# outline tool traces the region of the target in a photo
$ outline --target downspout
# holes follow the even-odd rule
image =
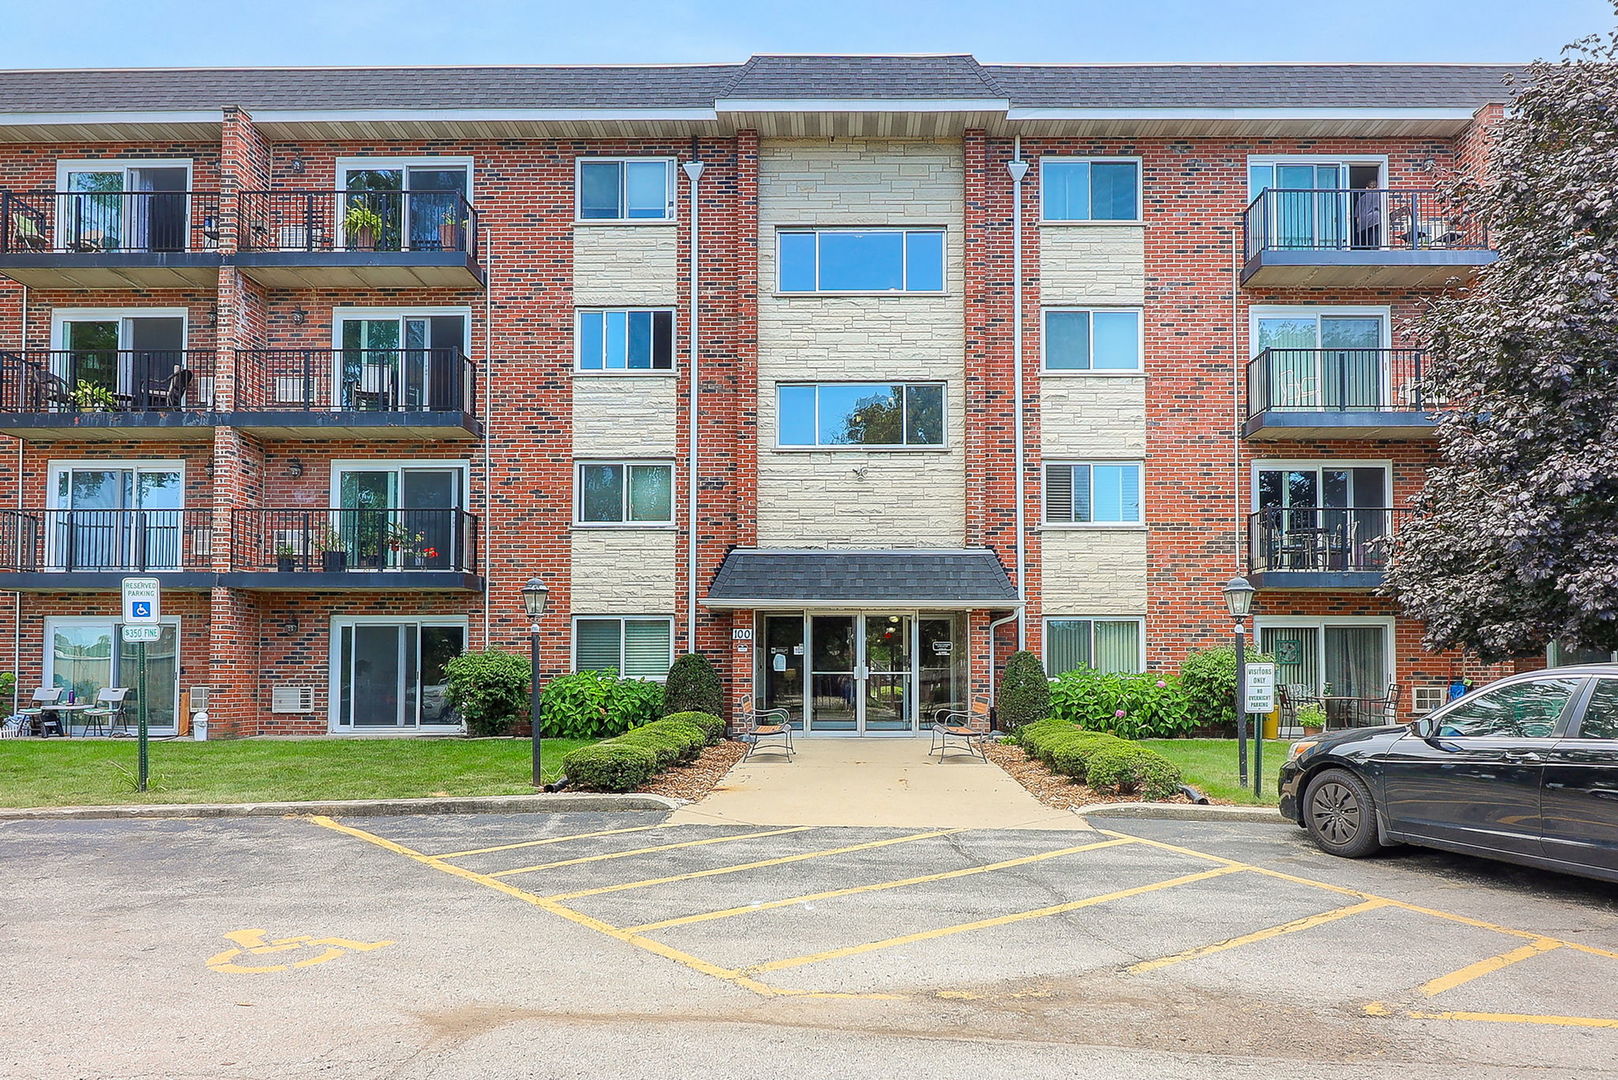
[[[1014,414],[1016,567],[1018,609],[1014,617],[1017,622],[1017,649],[1025,650],[1027,641],[1026,610],[1027,593],[1026,580],[1026,479],[1023,335],[1023,259],[1022,184],[1029,165],[1021,159],[1019,135],[1014,140],[1013,159],[1007,165],[1013,184],[1013,298],[1014,306],[1013,329],[1013,362],[1015,410]]]
[[[16,590],[13,595],[14,636],[12,673],[19,676],[14,683],[11,712],[15,713],[20,705],[20,654],[21,592]],[[24,452],[25,442],[18,438],[16,461],[17,505],[20,521],[23,508],[24,469],[25,465]],[[19,317],[20,347],[25,353],[28,346],[28,286],[22,285],[21,290],[21,300]]]
[[[992,701],[994,693],[994,663],[996,651],[995,640],[998,628],[1013,621],[1018,621],[1021,626],[1022,612],[1020,608],[1017,612],[997,620],[992,620],[988,625],[988,647],[985,685],[988,689]]]
[[[1242,441],[1241,377],[1244,369],[1239,348],[1240,332],[1239,277],[1240,273],[1239,238],[1241,230],[1234,229],[1231,238],[1232,262],[1231,297],[1232,394],[1233,398],[1233,494],[1235,517],[1234,537],[1236,570],[1238,576],[1244,572],[1244,547],[1241,451]]]
[[[690,183],[690,237],[688,387],[688,504],[687,508],[688,528],[687,574],[686,652],[696,652],[698,540],[698,444],[699,354],[698,318],[699,310],[699,183],[705,167],[701,161],[689,161],[682,168]]]
[[[483,525],[479,537],[484,567],[483,612],[483,649],[490,649],[492,634],[490,625],[493,585],[492,561],[489,554],[492,550],[489,525],[492,521],[491,505],[492,477],[491,433],[492,415],[492,299],[493,283],[491,245],[488,231],[483,228],[480,221],[477,241],[485,270],[485,335],[483,355],[484,360],[485,380],[482,390],[483,436]]]

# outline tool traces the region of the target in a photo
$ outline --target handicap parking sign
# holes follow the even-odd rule
[[[133,618],[142,619],[151,617],[151,605],[149,601],[133,601],[131,607],[131,614]]]
[[[129,577],[122,580],[123,621],[127,623],[144,623],[151,624],[160,622],[160,584],[158,579],[149,577]]]

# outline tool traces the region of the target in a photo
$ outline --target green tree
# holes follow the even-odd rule
[[[1039,657],[1031,651],[1021,649],[1009,658],[997,688],[996,699],[996,717],[998,728],[1008,733],[1014,733],[1025,725],[1043,720],[1050,716],[1052,704],[1049,682]]]
[[[1428,647],[1467,649],[1488,660],[1541,652],[1551,640],[1608,650],[1618,645],[1618,369],[1618,31],[1569,45],[1562,63],[1535,62],[1518,81],[1512,104],[1495,130],[1486,175],[1452,180],[1449,195],[1485,226],[1498,259],[1480,273],[1473,287],[1433,302],[1420,322],[1434,395],[1450,406],[1439,421],[1441,455],[1394,547],[1387,585],[1407,614],[1423,622]]]
[[[468,734],[479,736],[504,735],[513,723],[526,715],[529,707],[530,660],[526,657],[496,649],[463,653],[444,664],[447,700],[466,722]]]
[[[676,658],[664,682],[664,715],[693,712],[724,716],[724,701],[723,688],[718,672],[705,655],[698,653],[689,653]]]

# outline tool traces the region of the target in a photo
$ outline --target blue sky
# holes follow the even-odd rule
[[[942,0],[932,3],[832,0],[799,3],[630,0],[561,3],[515,0],[185,0],[3,0],[6,33],[0,44],[0,67],[101,67],[105,66],[735,62],[754,52],[972,52],[984,61],[1234,61],[1251,60],[1514,61],[1554,55],[1566,41],[1610,27],[1615,18],[1610,0],[1362,0],[1328,5],[1288,0],[1159,0],[1143,3],[1084,0]]]

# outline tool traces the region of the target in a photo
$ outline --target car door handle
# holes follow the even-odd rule
[[[1510,763],[1531,764],[1543,763],[1544,759],[1539,753],[1532,751],[1506,751],[1503,756],[1504,760]]]

